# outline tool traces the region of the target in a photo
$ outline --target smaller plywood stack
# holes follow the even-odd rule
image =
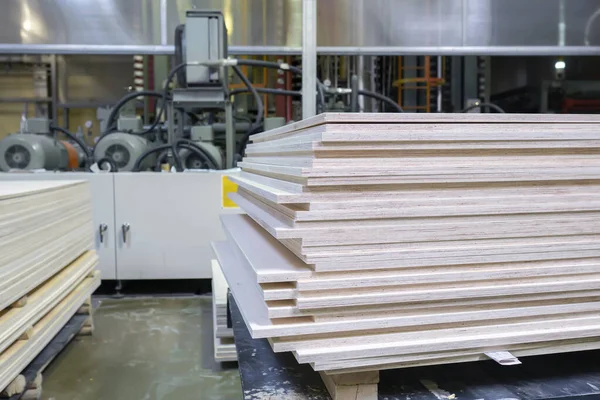
[[[299,363],[308,363],[328,376],[328,386],[342,386],[336,375],[383,369],[472,361],[493,357],[502,363],[519,362],[512,357],[600,348],[600,117],[584,115],[432,114],[323,114],[304,121],[253,136],[239,177],[231,177],[241,189],[230,196],[248,215],[222,216],[228,241],[214,244],[218,260],[253,338],[269,338],[275,352],[292,351]],[[373,393],[373,378],[365,382],[359,373],[356,389]],[[509,351],[508,360],[496,352]]]
[[[216,260],[212,260],[212,293],[213,301],[212,305],[213,321],[214,349],[214,357],[216,362],[228,362],[237,361],[237,355],[234,340],[233,329],[227,326],[228,313],[227,308],[227,298],[228,286],[219,264]]]
[[[100,284],[99,272],[94,269],[99,261],[93,249],[93,232],[91,212],[91,198],[89,186],[84,182],[23,182],[15,181],[0,184],[0,393],[13,394],[21,385],[23,379],[20,373],[34,359],[76,312],[90,313],[90,306],[82,307],[83,304],[89,303],[91,294]]]

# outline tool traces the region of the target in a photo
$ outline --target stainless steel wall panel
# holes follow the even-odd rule
[[[600,1],[596,0],[318,0],[318,45],[320,53],[357,54],[600,54]],[[230,54],[279,54],[300,52],[302,36],[302,0],[3,0],[3,12],[0,16],[0,52],[61,53],[165,54],[173,51],[173,33],[176,26],[184,21],[186,11],[194,8],[222,11],[228,28]]]

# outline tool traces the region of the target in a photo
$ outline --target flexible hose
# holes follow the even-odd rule
[[[106,131],[101,135],[103,136],[111,133],[116,117],[123,106],[130,101],[139,97],[155,97],[159,98],[163,97],[163,94],[157,91],[141,91],[139,92],[135,92],[129,93],[120,99],[117,103],[112,109],[107,119],[107,125]]]
[[[238,65],[242,65],[262,67],[276,69],[284,70],[288,70],[293,73],[300,75],[302,75],[302,69],[285,63],[281,64],[276,62],[272,62],[260,60],[244,59],[238,59],[237,62]],[[319,101],[321,107],[321,111],[325,109],[325,91],[323,83],[317,78],[317,86]]]
[[[84,142],[78,137],[67,130],[58,126],[52,125],[50,127],[50,131],[57,131],[62,133],[70,139],[77,143],[78,145],[83,151],[85,155],[85,164],[87,168],[91,165],[92,155]]]
[[[287,90],[271,88],[255,88],[257,92],[270,94],[297,97],[302,97],[302,93],[298,91]],[[240,89],[236,89],[230,92],[229,95],[232,96],[239,94],[250,93],[250,89],[242,88]]]
[[[168,152],[168,150],[163,150],[157,157],[157,159],[155,165],[155,171],[160,171],[163,159],[167,156]]]
[[[136,160],[132,169],[133,172],[139,172],[141,164],[145,158],[152,154],[163,150],[167,150],[171,149],[171,145],[169,144],[165,144],[150,149],[141,154]]]
[[[264,105],[262,100],[257,90],[250,81],[237,66],[231,66],[234,72],[240,79],[244,84],[246,86],[246,90],[250,91],[253,95],[257,104],[258,109],[257,114],[254,125],[258,125],[262,122],[264,111]]]
[[[253,130],[248,132],[241,140],[238,146],[236,153],[240,155],[240,157],[244,157],[245,155],[245,150],[250,138],[250,136],[261,131],[262,128],[263,130],[263,126],[258,126],[253,129]]]
[[[161,145],[148,150],[138,157],[132,170],[134,172],[139,172],[142,163],[145,158],[154,153],[161,152],[158,157],[157,162],[158,163],[164,158],[168,150],[174,151],[178,154],[173,154],[176,164],[176,169],[182,172],[183,168],[177,149],[182,148],[187,149],[203,158],[206,164],[212,169],[220,169],[218,166],[218,162],[207,152],[199,146],[191,141],[186,139],[178,139],[173,145],[169,144]]]
[[[187,65],[185,62],[174,67],[169,73],[167,77],[163,88],[162,97],[162,102],[160,110],[156,117],[154,122],[149,128],[144,131],[137,133],[142,135],[148,133],[153,132],[157,126],[160,122],[160,120],[165,112],[167,103],[169,90],[169,86],[174,77],[177,73],[177,72],[183,68]]]
[[[358,94],[367,97],[373,98],[381,101],[389,105],[395,109],[398,113],[402,113],[404,112],[400,105],[398,104],[388,97],[377,93],[365,90],[358,90]]]
[[[498,113],[505,113],[505,111],[500,107],[492,103],[478,103],[470,106],[458,112],[461,113],[465,113],[471,110],[478,108],[482,108],[486,107],[494,110]]]
[[[110,168],[110,172],[118,172],[118,168],[116,164],[113,159],[109,157],[105,157],[97,161],[98,168],[99,167],[102,171],[102,165],[106,163],[109,164]]]

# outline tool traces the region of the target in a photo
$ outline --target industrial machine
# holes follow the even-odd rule
[[[106,136],[103,140],[99,141],[94,148],[94,158],[98,164],[102,164],[102,160],[108,160],[114,171],[132,171],[134,167],[136,160],[150,148],[151,144],[148,140],[141,136],[122,132],[116,132]],[[152,156],[145,158],[141,167],[144,169],[152,167],[154,160]]]
[[[84,164],[85,156],[83,149],[79,149],[69,142],[55,139],[51,132],[49,120],[44,118],[31,118],[23,121],[21,132],[11,134],[0,141],[0,171],[8,171],[15,169],[71,170],[80,168]]]
[[[214,138],[213,126],[207,125],[203,126],[192,126],[190,134],[190,139],[198,146],[208,153],[217,163],[218,170],[224,167],[223,157],[219,148],[213,144]],[[208,167],[205,159],[187,149],[179,150],[183,165],[187,169],[207,169]]]

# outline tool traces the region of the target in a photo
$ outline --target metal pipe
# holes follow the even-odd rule
[[[377,56],[386,55],[396,56],[401,55],[454,55],[467,56],[471,55],[480,56],[597,56],[600,52],[600,46],[447,46],[322,46],[317,48],[317,54],[324,55],[373,55]],[[91,45],[43,44],[0,44],[0,54],[44,54],[131,55],[173,55],[175,48],[171,45]],[[302,47],[274,46],[228,46],[229,55],[302,55]],[[593,14],[589,21],[593,22],[600,14],[600,9],[597,14]]]
[[[364,80],[364,56],[357,56],[356,71],[356,76],[358,76],[358,91],[361,91],[365,89]],[[365,110],[365,104],[364,97],[360,96],[358,99],[358,108],[361,112]]]
[[[226,144],[226,168],[233,168],[235,147],[236,147],[235,134],[233,116],[233,106],[231,102],[227,101],[225,105],[226,132],[225,136]]]
[[[58,116],[57,110],[58,108],[58,83],[57,60],[57,56],[52,54],[50,61],[50,65],[51,69],[50,74],[50,86],[51,108],[51,116],[52,120],[56,123]]]
[[[315,115],[317,111],[315,90],[317,83],[317,6],[316,0],[303,0],[302,29],[302,91],[303,95],[302,106],[302,117],[305,119]]]
[[[350,106],[351,112],[357,112],[359,111],[358,86],[358,79],[357,75],[353,74],[350,81],[351,87],[351,91]]]

